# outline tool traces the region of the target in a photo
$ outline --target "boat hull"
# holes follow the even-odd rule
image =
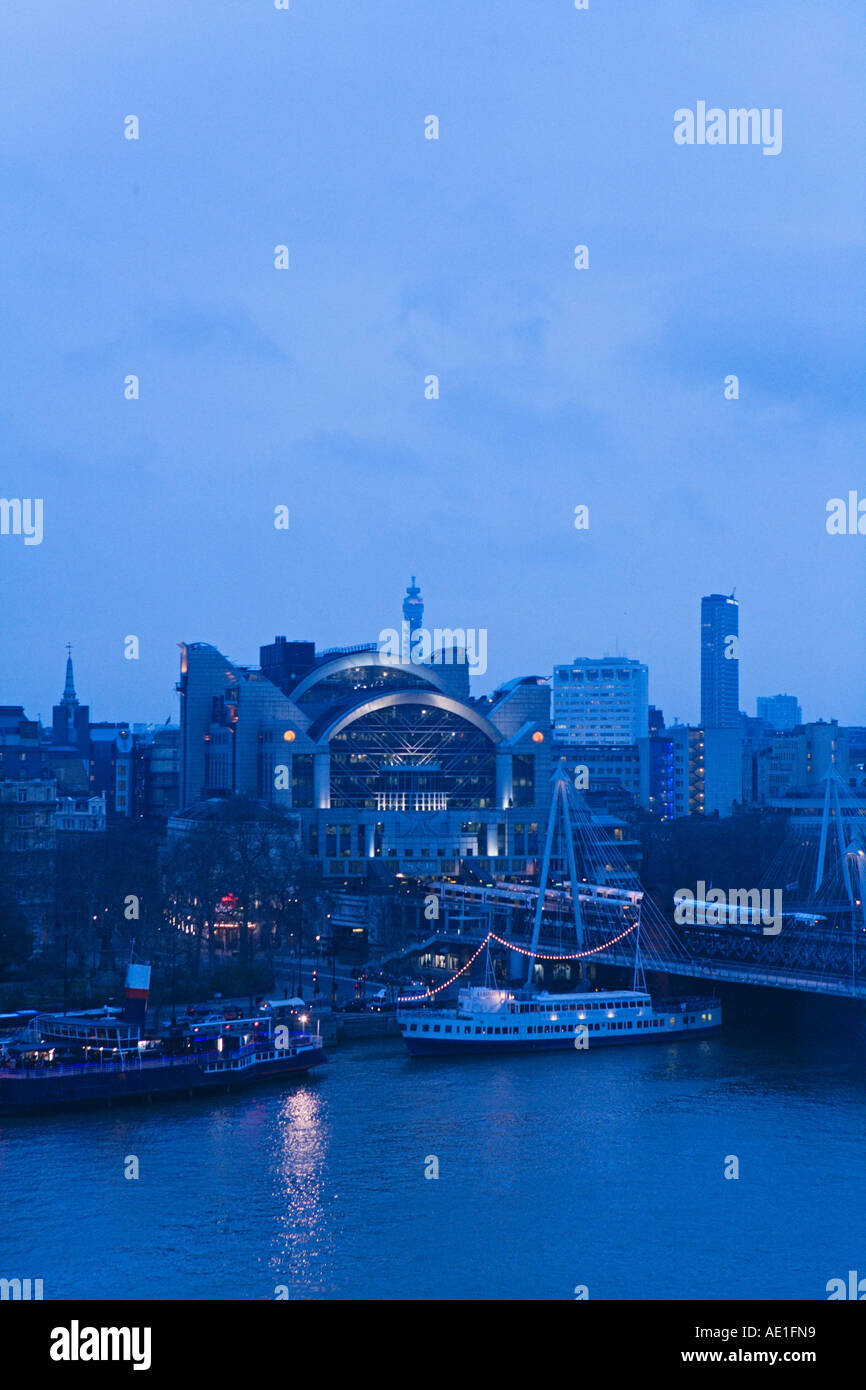
[[[501,1038],[496,1040],[448,1038],[403,1035],[407,1050],[411,1056],[478,1055],[511,1055],[519,1053],[536,1053],[556,1051],[576,1051],[593,1052],[598,1048],[648,1044],[673,1043],[717,1036],[722,1029],[714,1024],[708,1027],[679,1029],[675,1032],[663,1032],[634,1035],[607,1035],[591,1036],[584,1048],[576,1047],[574,1038],[566,1036],[534,1038]]]
[[[266,1081],[292,1080],[326,1061],[322,1048],[301,1050],[293,1056],[267,1058],[250,1063],[241,1070],[207,1070],[198,1060],[176,1061],[164,1066],[131,1067],[124,1070],[108,1069],[62,1069],[53,1076],[49,1070],[43,1075],[0,1074],[0,1116],[26,1115],[48,1110],[71,1109],[102,1105],[111,1106],[132,1101],[192,1096],[211,1091],[228,1092]]]

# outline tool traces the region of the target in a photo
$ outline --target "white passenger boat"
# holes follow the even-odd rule
[[[456,1008],[397,1011],[398,1022],[409,1052],[418,1055],[457,1053],[472,1054],[571,1049],[588,1050],[603,1046],[705,1037],[720,1031],[723,1013],[718,999],[705,997],[653,1000],[648,992],[623,990],[560,994],[544,993],[533,994],[478,986],[460,990]]]

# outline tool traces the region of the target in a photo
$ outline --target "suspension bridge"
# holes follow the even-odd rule
[[[866,999],[866,808],[849,794],[832,769],[826,774],[822,813],[790,816],[788,834],[758,890],[726,892],[711,889],[692,901],[690,912],[678,926],[673,903],[668,914],[647,892],[614,843],[602,838],[589,808],[561,763],[553,777],[553,790],[538,885],[498,882],[490,886],[436,882],[429,885],[439,912],[429,938],[411,949],[441,949],[448,943],[473,948],[473,959],[489,941],[511,954],[511,978],[525,974],[527,959],[557,973],[579,965],[602,964],[679,976]],[[779,909],[770,924],[765,908],[769,900]]]

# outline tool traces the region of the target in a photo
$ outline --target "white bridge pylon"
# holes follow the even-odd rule
[[[857,807],[851,805],[851,798],[832,764],[825,777],[825,790],[813,893],[818,894],[824,881],[828,844],[831,832],[831,821],[835,823],[835,827],[842,878],[846,895],[854,915],[860,915],[866,927],[866,846],[861,828],[862,819],[855,814]],[[842,799],[844,792],[848,806],[843,808]]]
[[[824,878],[827,844],[830,829],[831,809],[835,821],[840,858],[844,866],[847,847],[845,830],[840,795],[840,780],[832,765],[825,776],[825,792],[815,878],[813,892],[817,894]],[[844,872],[846,886],[849,890],[847,868]]]
[[[574,832],[571,813],[573,799],[577,812],[576,795],[564,761],[560,759],[552,775],[553,790],[547,825],[541,870],[539,878],[526,982],[528,988],[533,983],[536,959],[555,839],[559,830],[560,846],[559,857],[567,862],[576,942],[579,952],[584,949],[585,937],[579,885],[574,846]],[[642,893],[630,892],[625,895],[637,909],[642,897]],[[636,969],[639,950],[636,946]]]
[[[846,848],[844,863],[845,867],[844,873],[846,886],[852,907],[860,916],[865,930],[866,928],[866,843],[859,832],[849,842]],[[856,888],[853,880],[856,875]]]
[[[553,843],[560,807],[565,831],[565,841],[569,875],[572,890],[573,918],[578,949],[582,950],[584,946],[584,930],[580,906],[569,803],[571,785],[564,763],[559,762],[552,776],[553,792],[548,819],[531,944],[531,951],[528,959],[527,986],[531,985],[534,977],[535,961],[539,940],[545,893],[547,888]]]

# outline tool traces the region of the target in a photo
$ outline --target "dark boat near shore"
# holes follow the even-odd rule
[[[176,1026],[159,1035],[146,1035],[142,1030],[149,980],[149,966],[129,966],[126,1005],[119,1018],[114,1011],[68,1015],[39,1014],[20,1032],[4,1042],[0,1063],[0,1115],[24,1115],[46,1110],[117,1104],[132,1100],[194,1095],[206,1091],[229,1091],[261,1081],[296,1078],[326,1060],[321,1038],[276,1024],[268,1015],[234,1019],[222,1018]]]

